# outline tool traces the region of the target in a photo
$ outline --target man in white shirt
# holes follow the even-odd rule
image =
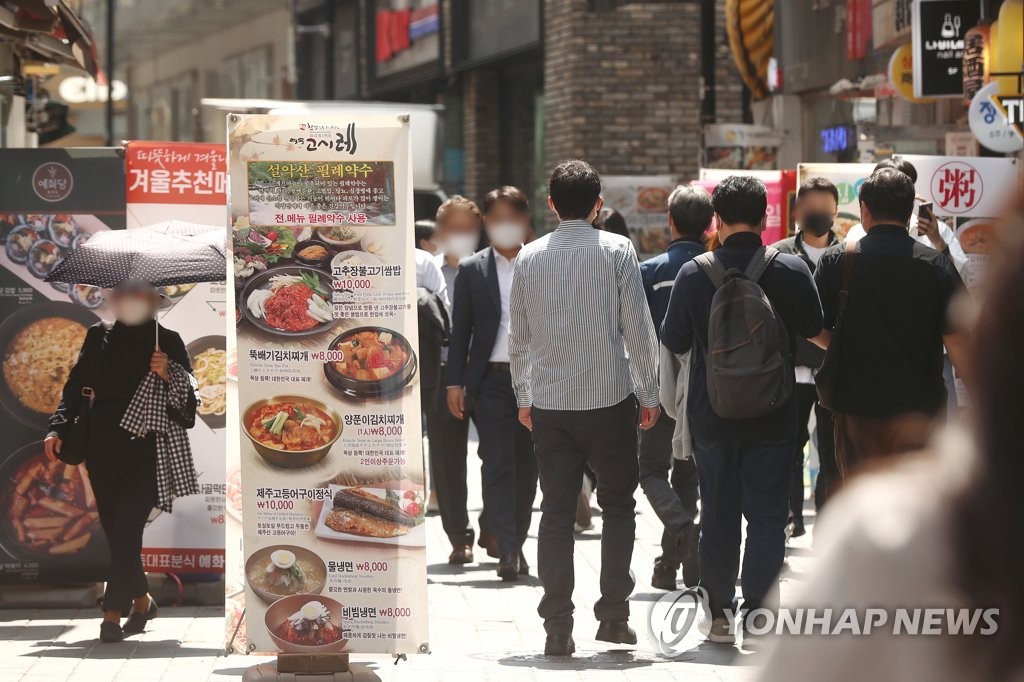
[[[492,246],[462,261],[456,281],[456,294],[453,305],[453,326],[447,366],[447,399],[450,412],[456,419],[463,420],[472,412],[479,432],[484,506],[487,511],[487,530],[497,536],[499,553],[498,575],[502,580],[511,581],[528,572],[529,566],[522,550],[529,529],[537,482],[537,466],[530,433],[518,420],[518,411],[509,362],[509,304],[515,261],[528,234],[530,215],[527,195],[515,187],[502,187],[488,193],[484,200],[483,215],[486,231]]]
[[[437,295],[449,309],[451,304],[449,298],[448,286],[441,270],[434,256],[424,250],[417,248],[415,252],[416,264],[416,286]]]

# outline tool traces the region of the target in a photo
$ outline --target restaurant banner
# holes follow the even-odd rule
[[[703,187],[712,194],[717,184],[727,177],[735,175],[747,175],[757,177],[765,183],[768,199],[766,227],[762,235],[763,243],[767,245],[773,244],[787,236],[789,220],[789,203],[792,192],[793,175],[782,171],[760,171],[713,169],[701,168],[699,175],[700,179],[693,183]]]
[[[417,364],[417,328],[409,126],[408,118],[340,112],[316,117],[228,116],[228,140],[235,290],[241,317],[238,335],[241,489],[244,533],[245,623],[249,651],[388,653],[427,652],[425,500]]]
[[[176,500],[173,514],[160,514],[147,526],[144,536],[143,561],[147,571],[182,573],[220,573],[225,571],[225,456],[227,408],[226,392],[227,356],[227,285],[222,282],[164,288],[172,307],[161,314],[161,324],[180,334],[187,348],[203,401],[196,425],[189,432],[201,493]],[[130,141],[125,147],[128,230],[173,220],[224,227],[226,236],[226,148],[222,145],[193,143]]]
[[[78,583],[102,581],[108,562],[108,546],[99,524],[96,505],[84,466],[70,466],[47,460],[42,443],[49,417],[58,405],[65,380],[78,355],[88,327],[111,315],[104,291],[92,287],[51,284],[42,281],[59,260],[101,230],[125,228],[125,172],[120,150],[109,148],[70,149],[0,149],[0,334],[0,433],[4,434],[0,451],[0,583]]]
[[[605,206],[616,210],[623,216],[640,258],[645,259],[663,253],[671,240],[667,216],[667,199],[679,182],[671,176],[602,176],[602,185]]]

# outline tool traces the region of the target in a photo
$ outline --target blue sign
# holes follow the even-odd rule
[[[844,152],[850,149],[854,144],[855,131],[850,126],[835,126],[822,129],[820,133],[822,149],[822,152],[826,154],[836,154]]]

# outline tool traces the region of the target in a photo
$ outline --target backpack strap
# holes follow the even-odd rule
[[[755,253],[750,262],[744,274],[747,279],[753,282],[758,282],[765,273],[772,263],[780,253],[775,247],[766,247],[762,246]]]
[[[727,272],[725,268],[715,256],[713,252],[708,252],[696,257],[694,260],[697,264],[704,272],[717,290],[725,283]]]

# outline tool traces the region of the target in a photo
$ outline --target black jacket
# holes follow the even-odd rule
[[[796,342],[795,365],[815,369],[820,367],[824,359],[825,351],[804,338],[798,337]],[[795,236],[779,241],[772,246],[782,253],[796,255],[802,259],[813,274],[816,267],[804,248],[802,234],[798,232]],[[834,232],[830,234],[830,240],[828,246],[832,246],[838,243],[838,239]]]
[[[464,386],[470,400],[475,396],[486,373],[499,329],[501,316],[501,298],[494,255],[492,248],[487,248],[461,262],[456,281],[455,294],[452,304],[452,330],[447,365],[446,386]]]

